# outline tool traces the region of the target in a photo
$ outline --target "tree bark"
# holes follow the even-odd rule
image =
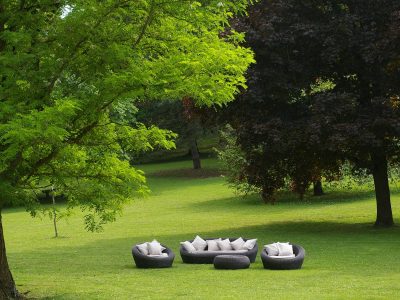
[[[313,183],[313,195],[316,196],[320,196],[324,195],[323,188],[322,189],[322,184],[321,180],[318,180]]]
[[[193,164],[193,168],[196,169],[201,169],[201,165],[200,156],[198,149],[197,143],[196,139],[193,139],[191,143],[191,148],[190,150],[192,158]]]
[[[377,154],[375,153],[371,155],[372,161],[372,171],[374,182],[376,199],[377,209],[377,215],[376,219],[375,226],[391,226],[394,224],[391,205],[389,184],[388,179],[388,174],[387,159],[384,154]]]
[[[57,217],[56,204],[54,192],[54,186],[51,187],[52,191],[52,196],[53,212],[53,222],[55,234],[55,238],[59,237],[58,236],[57,221]]]
[[[275,203],[275,196],[274,198],[273,193],[270,187],[267,187],[263,186],[261,193],[261,197],[264,203],[266,204],[270,204],[274,205]]]
[[[6,250],[3,232],[1,212],[0,215],[0,299],[22,299],[21,295],[18,292],[9,267],[6,254]]]

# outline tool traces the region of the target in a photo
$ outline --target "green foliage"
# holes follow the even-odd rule
[[[249,183],[243,170],[248,164],[246,160],[245,155],[237,143],[237,138],[234,130],[229,124],[225,128],[220,131],[221,139],[223,144],[219,149],[215,149],[218,155],[218,159],[222,162],[221,167],[227,180],[229,186],[234,189],[239,193],[246,194],[252,192],[260,192],[260,189],[253,185]]]
[[[265,0],[251,7],[247,17],[238,19],[236,28],[246,32],[246,42],[255,52],[257,63],[248,70],[249,87],[226,111],[230,123],[235,128],[239,143],[248,163],[243,171],[253,184],[263,189],[263,199],[271,201],[275,191],[284,186],[289,177],[294,191],[303,195],[311,183],[318,181],[323,177],[330,179],[340,176],[342,163],[351,162],[352,166],[373,175],[377,188],[377,199],[380,209],[377,215],[377,225],[391,225],[390,196],[387,180],[387,163],[398,163],[400,129],[399,122],[400,114],[399,105],[400,85],[399,50],[400,46],[399,19],[400,4],[399,0],[329,1]]]
[[[38,207],[35,195],[41,188],[53,183],[68,199],[68,209],[79,205],[85,213],[85,222],[87,230],[99,230],[104,223],[114,220],[126,200],[148,194],[144,173],[130,166],[126,153],[139,153],[159,148],[172,149],[176,135],[169,131],[131,121],[137,111],[135,103],[143,99],[150,100],[179,99],[190,96],[199,105],[221,105],[232,100],[240,88],[245,87],[244,73],[253,60],[251,51],[238,45],[243,36],[235,32],[223,39],[220,35],[228,24],[228,20],[233,14],[243,12],[248,0],[224,1],[224,5],[218,5],[219,1],[199,1],[195,2],[150,0],[131,1],[127,0],[77,1],[9,1],[0,3],[0,184],[1,190],[0,203],[21,201],[34,216]]]
[[[367,170],[356,168],[349,162],[345,162],[340,169],[339,176],[335,178],[330,178],[330,180],[324,182],[327,188],[334,189],[352,190],[373,189],[374,185],[373,179]],[[400,180],[400,167],[396,164],[391,164],[388,171],[389,181],[391,185],[397,189],[399,186],[398,184]]]

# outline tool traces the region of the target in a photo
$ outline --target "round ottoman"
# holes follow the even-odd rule
[[[250,260],[247,256],[241,255],[219,255],[214,258],[214,267],[217,269],[228,269],[232,270],[237,269],[245,269],[249,268],[250,264]]]

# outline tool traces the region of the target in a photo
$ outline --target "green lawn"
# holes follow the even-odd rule
[[[192,168],[193,164],[191,160],[178,160],[180,161],[163,162],[165,163],[155,164],[147,164],[139,165],[138,168],[144,171],[146,174],[151,176],[153,173],[161,171],[172,170],[188,169]],[[217,159],[213,158],[208,158],[204,159],[201,159],[201,164],[203,168],[210,169],[219,169],[220,167],[220,163]]]
[[[149,184],[153,191],[150,198],[135,201],[128,205],[117,222],[106,226],[104,233],[85,233],[80,212],[58,225],[62,238],[54,239],[50,219],[33,219],[21,209],[6,209],[3,217],[10,265],[19,289],[23,292],[30,291],[29,296],[41,299],[237,299],[243,298],[298,299],[398,299],[400,294],[400,228],[374,229],[371,225],[374,220],[375,209],[373,195],[370,191],[347,192],[333,192],[319,199],[307,198],[302,203],[284,193],[276,206],[263,205],[257,197],[239,198],[227,187],[221,177],[194,179],[150,177]],[[259,239],[260,245],[275,241],[289,241],[303,245],[307,253],[303,269],[294,271],[277,271],[263,270],[259,256],[250,269],[234,271],[217,271],[210,265],[183,265],[178,252],[179,242],[192,238],[197,234],[207,237],[240,236]],[[154,238],[170,246],[177,255],[173,268],[169,269],[149,270],[135,269],[130,251],[132,244],[150,240]],[[191,167],[189,161],[158,165],[144,165],[143,169],[150,174],[162,169]],[[395,193],[392,197],[396,223],[400,224],[400,194]],[[214,167],[216,162],[208,159],[203,165]]]

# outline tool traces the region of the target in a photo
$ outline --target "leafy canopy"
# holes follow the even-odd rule
[[[238,141],[245,156],[241,177],[244,181],[262,189],[264,200],[270,200],[275,190],[283,187],[288,179],[296,183],[294,189],[303,194],[309,184],[323,175],[332,180],[340,174],[340,166],[345,161],[350,161],[354,167],[373,173],[375,179],[379,179],[388,191],[386,161],[398,163],[400,130],[399,123],[400,71],[399,48],[400,2],[396,0],[367,1],[347,0],[340,1],[328,0],[321,1],[273,0],[260,2],[249,10],[249,16],[237,22],[239,29],[247,32],[246,37],[247,45],[253,48],[257,62],[249,71],[249,88],[238,101],[233,102],[226,114],[236,130]]]
[[[246,87],[244,73],[253,60],[251,51],[239,45],[244,35],[234,32],[222,38],[221,34],[229,24],[228,20],[235,14],[244,12],[248,0],[215,1],[115,0],[96,1],[90,0],[28,1],[0,1],[0,202],[23,203],[34,214],[37,208],[34,194],[49,184],[57,186],[58,192],[67,194],[69,207],[79,206],[87,212],[85,219],[87,230],[99,230],[102,224],[114,220],[116,214],[127,199],[148,193],[143,173],[130,166],[126,158],[125,152],[138,152],[156,148],[172,148],[174,135],[169,131],[140,124],[128,124],[121,114],[121,107],[131,107],[134,111],[135,102],[142,100],[180,99],[189,96],[199,105],[221,105],[232,100],[240,88]]]

